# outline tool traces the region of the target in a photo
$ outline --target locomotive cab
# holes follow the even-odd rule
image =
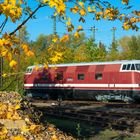
[[[126,79],[126,83],[129,81],[129,83],[125,86],[131,87],[131,98],[136,101],[140,101],[140,62],[139,60],[135,60],[131,63],[126,63],[122,64],[121,71],[122,72],[124,72],[123,76],[125,76],[122,78]],[[129,79],[126,78],[129,77]],[[132,80],[130,81],[128,80]]]

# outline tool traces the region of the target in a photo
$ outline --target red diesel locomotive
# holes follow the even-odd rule
[[[140,100],[140,60],[124,60],[122,61],[104,62],[82,63],[60,64],[55,65],[51,65],[46,69],[43,65],[39,65],[37,70],[36,66],[29,66],[27,69],[25,74],[24,85],[25,92],[27,96],[49,98],[56,99],[60,97],[64,99],[89,100],[109,100],[111,99],[128,101],[135,100]]]

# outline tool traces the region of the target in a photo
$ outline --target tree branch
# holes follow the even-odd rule
[[[16,33],[29,19],[41,8],[45,6],[47,5],[45,5],[39,4],[37,8],[28,16],[30,17],[26,17],[28,18],[22,22],[14,31],[9,34],[12,35]]]
[[[7,22],[8,18],[7,17],[1,25],[0,28],[0,32],[1,34]]]

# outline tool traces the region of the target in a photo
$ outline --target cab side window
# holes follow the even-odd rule
[[[56,75],[55,79],[58,80],[63,80],[63,72],[57,72]]]
[[[84,80],[84,76],[86,75],[83,74],[78,74],[77,77],[78,80]]]
[[[95,79],[98,80],[102,80],[102,73],[96,73],[95,75]]]

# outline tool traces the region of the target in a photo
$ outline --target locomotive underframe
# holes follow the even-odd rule
[[[26,89],[25,92],[26,95],[32,97],[37,97],[51,99],[57,100],[55,99],[62,98],[63,100],[67,99],[65,100],[114,100],[131,101],[139,101],[140,99],[140,91],[130,90],[101,90],[77,89],[73,88],[69,89],[63,88],[30,88],[31,89]]]

